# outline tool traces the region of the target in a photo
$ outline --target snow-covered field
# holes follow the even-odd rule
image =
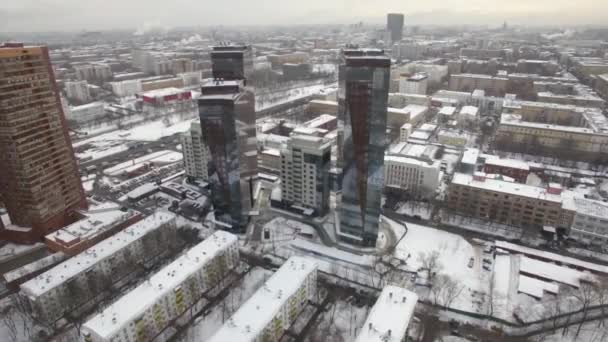
[[[125,129],[117,130],[77,142],[73,145],[76,147],[89,143],[117,141],[156,141],[164,137],[178,133],[182,133],[188,130],[193,119],[183,119],[176,115],[161,120],[157,120],[138,125],[129,129]]]
[[[395,252],[395,257],[406,261],[408,270],[415,271],[423,267],[422,256],[435,251],[439,253],[439,265],[437,273],[446,275],[462,283],[465,288],[451,306],[458,309],[476,312],[480,311],[479,305],[473,303],[478,301],[475,297],[479,293],[487,293],[489,289],[489,279],[491,272],[483,269],[483,246],[471,244],[461,236],[422,225],[407,223],[407,233],[397,246]],[[472,258],[474,260],[471,268],[467,266]]]
[[[168,164],[176,162],[181,161],[183,157],[182,153],[177,152],[168,150],[163,150],[152,153],[146,155],[135,159],[130,161],[124,162],[111,167],[104,170],[104,174],[111,176],[117,176],[125,172],[136,169],[140,167],[144,166],[145,163],[162,164]]]

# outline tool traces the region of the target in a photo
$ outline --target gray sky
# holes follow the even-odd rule
[[[223,25],[319,24],[328,23],[349,23],[359,20],[380,23],[387,12],[398,12],[406,14],[409,23],[420,24],[486,24],[504,20],[514,23],[527,24],[607,24],[605,20],[608,12],[608,0],[426,0],[422,1],[402,0],[233,0],[226,1],[210,0],[0,0],[0,32],[14,31],[64,30],[127,28],[137,28],[145,23],[164,26]]]

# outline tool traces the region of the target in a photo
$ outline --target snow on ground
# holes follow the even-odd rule
[[[153,163],[166,164],[181,161],[183,157],[182,153],[177,152],[168,150],[163,150],[152,153],[143,156],[138,158],[121,163],[109,168],[105,169],[104,173],[110,176],[116,176],[120,175],[124,172],[137,169],[141,167],[146,163]]]
[[[173,135],[179,133],[185,132],[190,128],[190,124],[195,119],[184,119],[178,115],[170,116],[163,119],[147,122],[128,129],[117,130],[80,141],[74,144],[74,148],[90,143],[96,143],[101,141],[105,142],[114,141],[156,141],[164,137]]]
[[[431,215],[432,208],[430,204],[421,202],[413,201],[403,203],[399,203],[399,207],[395,212],[399,214],[403,214],[411,216],[416,216],[414,215],[420,216],[421,219],[425,220],[429,220]]]
[[[462,237],[458,235],[428,227],[415,224],[407,223],[407,234],[398,244],[395,250],[395,257],[405,261],[410,271],[415,271],[424,266],[419,256],[437,251],[439,255],[439,262],[442,267],[438,272],[449,276],[453,279],[461,282],[465,289],[458,298],[454,301],[453,308],[475,312],[480,312],[480,308],[484,303],[472,298],[478,294],[488,293],[489,279],[490,272],[484,270],[482,265],[483,253],[483,246],[473,245]],[[474,260],[473,268],[468,267],[470,259]]]
[[[272,275],[272,271],[266,270],[255,266],[249,273],[245,275],[241,282],[236,286],[230,289],[229,293],[225,299],[216,305],[204,316],[195,320],[194,324],[190,325],[184,336],[180,341],[186,342],[195,341],[204,341],[211,337],[235,311],[261,287],[268,278]]]
[[[493,306],[493,316],[508,320],[512,318],[512,296],[517,293],[517,283],[518,271],[512,272],[517,258],[507,254],[505,255],[498,255],[496,256],[492,282],[492,291],[491,298]]]
[[[85,192],[90,192],[93,190],[93,186],[95,182],[95,179],[91,180],[89,180],[82,182],[82,185]]]
[[[32,245],[24,245],[12,243],[7,243],[0,248],[0,263],[4,260],[8,259],[16,255],[22,254],[34,249],[40,248],[44,244],[39,243]]]
[[[310,96],[319,92],[323,89],[331,86],[332,85],[317,84],[313,85],[305,86],[267,94],[260,94],[256,96],[256,111],[261,111],[271,107],[286,103]]]
[[[128,146],[120,141],[97,141],[88,145],[85,151],[79,153],[75,153],[76,157],[81,160],[93,161],[123,152],[128,150]]]
[[[352,264],[365,267],[369,267],[373,264],[374,258],[369,255],[359,255],[347,252],[339,249],[318,244],[300,238],[296,238],[290,242],[291,246],[301,250],[309,252],[316,255],[320,255],[328,258],[346,262]]]
[[[355,341],[358,335],[360,330],[364,324],[371,307],[363,305],[354,305],[352,301],[339,299],[318,318],[319,324],[313,327],[310,334],[311,340],[316,341]]]
[[[579,325],[574,325],[568,328],[563,335],[563,329],[559,329],[552,333],[547,333],[540,335],[536,338],[532,337],[530,341],[557,342],[604,342],[608,341],[608,325],[598,326],[598,321],[592,321],[594,322],[589,322],[582,325],[578,337],[576,333]]]

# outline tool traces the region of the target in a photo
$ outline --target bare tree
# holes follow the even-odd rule
[[[597,284],[597,289],[598,303],[601,307],[601,311],[602,313],[601,317],[598,321],[598,327],[606,327],[606,317],[608,302],[608,277],[599,277]]]
[[[440,255],[439,251],[433,251],[431,252],[420,252],[418,256],[418,261],[422,264],[422,268],[426,269],[428,276],[429,281],[432,281],[437,274],[444,268],[439,259]]]
[[[571,291],[571,295],[580,307],[582,311],[582,317],[576,331],[575,335],[577,338],[584,323],[585,323],[587,316],[589,307],[599,301],[599,296],[598,285],[594,283],[589,282],[585,282],[580,284],[578,290]]]
[[[441,305],[447,308],[451,306],[454,300],[458,298],[464,289],[465,286],[459,281],[445,274],[439,274],[432,283],[431,292],[433,296],[433,303],[436,305]]]

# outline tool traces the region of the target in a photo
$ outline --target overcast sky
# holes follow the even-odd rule
[[[519,24],[607,24],[608,0],[426,0],[422,1],[408,0],[226,0],[219,1],[204,0],[0,0],[0,32],[15,31],[81,30],[141,27],[145,23],[170,27],[179,26],[250,25],[350,23],[359,20],[378,23],[383,22],[386,12],[400,12],[406,15],[409,23],[420,24],[489,24],[504,20]]]

